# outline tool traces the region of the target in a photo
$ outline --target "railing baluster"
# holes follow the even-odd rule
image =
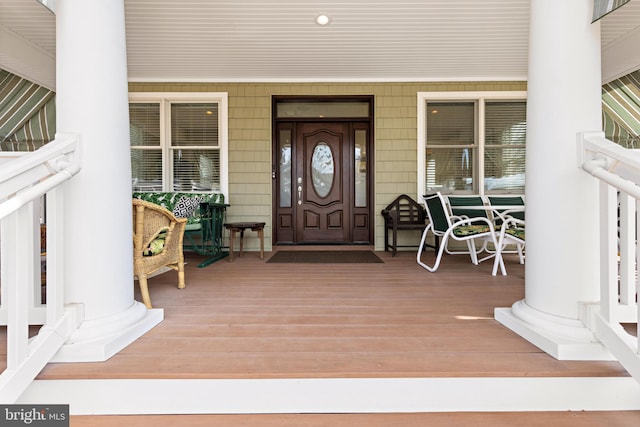
[[[601,268],[600,277],[601,283],[606,283],[610,286],[601,286],[600,300],[601,306],[601,314],[607,321],[611,321],[618,301],[617,278],[617,256],[616,239],[617,233],[616,218],[612,213],[612,209],[615,209],[616,201],[616,190],[605,182],[600,182],[600,216],[601,220],[600,237],[600,250]]]
[[[64,255],[62,247],[64,231],[63,226],[63,208],[64,204],[63,200],[64,194],[62,190],[56,188],[47,193],[47,221],[48,225],[47,238],[47,247],[52,249],[47,251],[47,272],[46,281],[53,286],[47,286],[47,322],[52,323],[61,317],[64,309],[63,292],[62,293],[63,259]]]
[[[634,201],[627,193],[621,192],[619,196],[620,207],[619,216],[620,223],[619,232],[620,273],[620,303],[626,305],[635,303],[635,219],[635,205]]]
[[[635,275],[633,280],[636,304],[636,335],[637,339],[636,346],[636,354],[640,355],[640,305],[637,301],[637,296],[640,290],[639,283],[640,278],[637,270],[640,265],[640,251],[638,251],[637,246],[638,239],[640,238],[640,228],[637,223],[638,217],[638,213],[640,210],[640,199],[635,199],[635,213],[634,218],[636,226],[635,229],[635,239],[636,245],[634,245],[635,255],[636,259],[636,268]]]
[[[28,236],[20,236],[21,223],[24,223],[23,208],[13,213],[3,222],[2,237],[12,243],[13,250],[4,259],[17,267],[7,273],[8,284],[7,301],[7,370],[15,370],[28,356],[28,295],[30,286],[29,276],[33,277],[33,272],[30,274],[25,263],[31,249],[29,243]]]

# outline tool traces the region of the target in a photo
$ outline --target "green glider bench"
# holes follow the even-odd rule
[[[197,267],[204,267],[228,255],[227,251],[223,251],[223,226],[226,209],[229,205],[224,203],[224,193],[207,193],[201,192],[197,193],[177,192],[134,192],[132,196],[161,206],[169,210],[177,217],[187,219],[183,249],[187,251],[194,251],[208,258]]]

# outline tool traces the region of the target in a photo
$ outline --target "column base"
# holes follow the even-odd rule
[[[52,358],[50,362],[100,362],[108,359],[136,340],[163,320],[164,314],[163,309],[147,309],[142,303],[134,301],[133,305],[124,311],[110,317],[81,322],[79,327]]]
[[[583,324],[580,320],[564,318],[547,314],[534,309],[527,305],[524,300],[515,302],[511,308],[496,308],[494,312],[495,319],[502,324],[558,360],[609,361],[615,361],[616,359]]]

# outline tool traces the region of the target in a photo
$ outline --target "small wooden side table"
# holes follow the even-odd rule
[[[229,262],[233,261],[233,257],[234,249],[233,249],[236,233],[240,232],[240,245],[239,256],[242,256],[243,250],[243,238],[245,229],[249,229],[257,232],[260,240],[260,259],[264,259],[264,230],[265,222],[233,222],[231,223],[224,223],[225,228],[230,231],[229,244]]]

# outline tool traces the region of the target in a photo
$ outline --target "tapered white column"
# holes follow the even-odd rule
[[[79,329],[57,355],[55,360],[104,360],[130,343],[162,319],[162,310],[149,311],[133,299],[132,224],[127,71],[124,8],[124,0],[58,0],[56,6],[57,55],[56,59],[57,73],[57,132],[80,133],[82,148],[82,171],[64,187],[64,250],[65,304],[79,304],[84,310],[84,319]]]
[[[514,304],[510,309],[496,309],[496,319],[559,359],[599,359],[611,357],[580,320],[580,303],[597,301],[599,297],[598,222],[597,186],[593,178],[577,167],[576,142],[578,132],[601,130],[601,91],[600,30],[599,23],[591,24],[593,0],[558,1],[554,0],[530,0],[529,64],[528,71],[526,188],[527,218],[525,288],[525,299]]]

